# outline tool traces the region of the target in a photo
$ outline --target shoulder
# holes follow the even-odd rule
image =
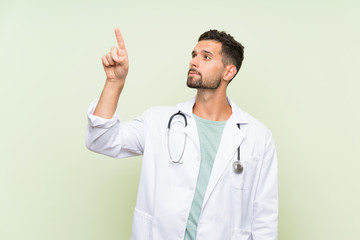
[[[269,128],[261,121],[253,116],[249,113],[243,110],[230,100],[232,105],[233,110],[237,116],[237,118],[241,119],[244,124],[249,131],[259,134],[264,135],[271,135],[271,132]]]
[[[157,121],[161,122],[165,120],[168,121],[171,116],[180,111],[182,111],[182,107],[185,106],[189,105],[191,101],[187,101],[189,102],[183,102],[176,104],[178,105],[170,106],[155,106],[148,109],[144,112],[142,117],[145,119],[147,119],[153,121]]]
[[[260,150],[258,151],[263,152],[267,151],[267,149],[271,149],[271,147],[274,147],[274,141],[273,136],[271,131],[264,123],[253,116],[247,112],[237,107],[238,114],[240,114],[246,121],[241,127],[245,134],[248,141],[256,145],[253,146],[258,146]]]
[[[249,121],[249,125],[264,132],[268,132],[270,131],[268,127],[261,121],[250,114],[249,113],[242,110],[241,110],[246,117]]]
[[[146,115],[152,115],[154,117],[163,117],[175,112],[177,110],[176,106],[155,106],[148,109],[143,113]]]
[[[160,116],[172,114],[176,113],[179,111],[183,112],[187,114],[192,113],[192,109],[194,104],[195,98],[194,98],[184,102],[181,102],[173,106],[155,106],[148,109],[145,113],[147,113],[156,114]]]

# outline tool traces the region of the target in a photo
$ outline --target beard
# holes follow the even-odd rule
[[[209,78],[204,81],[203,80],[201,73],[193,69],[190,69],[188,73],[191,71],[195,72],[199,75],[194,76],[190,76],[188,75],[187,81],[187,85],[189,88],[202,89],[216,89],[220,86],[221,80],[221,74],[220,72],[218,76],[213,76]]]

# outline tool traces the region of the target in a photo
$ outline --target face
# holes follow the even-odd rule
[[[187,82],[187,86],[191,88],[204,89],[217,89],[220,84],[222,79],[222,75],[224,71],[224,66],[222,62],[222,57],[221,52],[222,44],[219,42],[211,40],[204,40],[199,42],[195,47],[192,53],[192,58],[190,62],[190,68],[188,74]]]

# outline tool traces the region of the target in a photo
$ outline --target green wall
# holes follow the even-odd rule
[[[119,104],[119,111],[123,120],[132,119],[151,106],[170,105],[190,99],[196,92],[186,87],[185,82],[192,49],[201,33],[212,28],[228,31],[245,46],[245,59],[241,71],[229,86],[228,95],[244,110],[261,120],[272,130],[278,150],[280,191],[279,240],[335,240],[339,239],[360,240],[359,215],[360,192],[359,188],[360,148],[359,80],[360,32],[359,1],[173,1],[123,1],[119,0],[89,1],[15,1],[0,1],[0,122],[1,126],[0,149],[0,240],[76,240],[129,239],[142,158],[114,159],[90,152],[85,146],[86,111],[90,102],[101,93],[105,78],[100,59],[117,43],[112,29],[119,27],[123,34],[129,55],[130,69],[126,85]]]

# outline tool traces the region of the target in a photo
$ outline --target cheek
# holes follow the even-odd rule
[[[212,75],[215,76],[222,76],[224,69],[223,67],[218,65],[215,65],[213,66],[211,72],[212,70]]]
[[[204,67],[204,70],[210,73],[215,74],[213,73],[218,73],[221,69],[221,68],[218,64],[212,63],[209,64]]]

